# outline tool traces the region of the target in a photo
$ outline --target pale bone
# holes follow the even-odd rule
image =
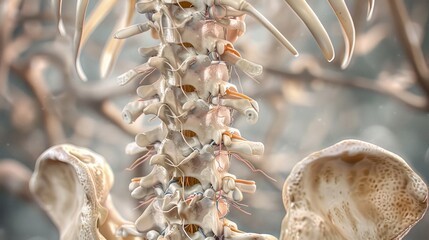
[[[189,94],[186,96],[176,96],[181,94],[172,93],[174,92],[171,88],[167,88],[165,92],[162,96],[162,102],[156,102],[148,105],[142,112],[146,115],[152,114],[155,115],[171,130],[180,131],[185,130],[183,123],[179,118],[182,117],[186,117],[191,110],[193,111],[193,115],[197,115],[202,118],[204,118],[203,114],[197,114],[200,112],[206,113],[209,109],[208,104],[207,104],[196,96]],[[184,104],[178,104],[179,101],[174,101],[174,99],[178,99],[183,100]]]
[[[234,109],[245,116],[248,123],[253,124],[257,122],[258,118],[258,114],[259,108],[257,104],[254,100],[251,103],[249,100],[245,99],[227,99],[223,98],[219,99],[217,98],[213,98],[212,101],[213,104],[219,104],[223,106],[229,107]]]
[[[330,62],[335,56],[334,50],[330,39],[326,31],[318,18],[305,0],[285,0],[294,11],[309,29],[322,51],[326,59]],[[346,68],[349,64],[354,50],[355,42],[355,28],[349,11],[344,1],[345,0],[328,0],[338,19],[341,25],[342,30],[345,43],[345,50],[341,66],[342,68]],[[367,20],[370,20],[373,13],[375,0],[368,0]]]
[[[367,21],[369,21],[372,17],[374,9],[375,1],[376,0],[368,0],[368,6],[367,17]]]
[[[157,232],[153,230],[151,231],[149,231],[146,236],[148,239],[149,240],[157,240],[160,234]]]
[[[201,144],[204,145],[208,144],[213,141],[217,144],[219,144],[221,140],[222,133],[228,129],[228,127],[223,125],[218,122],[213,121],[209,116],[204,119],[190,115],[183,124],[182,127],[183,130],[190,130],[195,132]]]
[[[225,46],[230,45],[232,45],[232,43],[228,41],[218,37],[216,36],[218,35],[224,34],[224,29],[219,30],[217,34],[211,38],[205,30],[210,29],[210,34],[213,33],[213,23],[206,23],[205,25],[204,23],[202,30],[204,35],[205,33],[207,40],[207,41],[202,42],[204,48],[209,52],[215,52],[221,55],[223,54],[225,50]],[[220,26],[215,26],[218,27]]]
[[[236,185],[235,187],[235,179],[231,177],[225,177],[223,178],[222,179],[222,191],[226,193],[227,194],[231,191],[235,189]]]
[[[230,64],[235,66],[242,71],[248,75],[252,77],[254,77],[258,76],[262,74],[263,68],[261,65],[254,63],[235,54],[229,51],[225,51],[221,57],[222,60]]]
[[[204,14],[194,14],[190,15],[180,9],[175,12],[174,18],[169,19],[175,30],[172,34],[175,36],[170,40],[170,44],[171,43],[183,44],[184,42],[193,43],[198,52],[203,53],[199,50],[205,50],[203,46],[207,43],[199,41],[195,41],[195,34],[201,34],[206,37],[211,38],[209,42],[213,42],[213,39],[220,39],[221,35],[217,33],[218,37],[212,35],[214,32],[209,33],[209,35],[201,28],[204,18]],[[217,30],[219,30],[223,32],[222,28]],[[157,23],[154,24],[157,25]]]
[[[152,157],[151,161],[151,165],[156,164],[162,165],[166,168],[165,163],[166,159],[168,163],[175,167],[185,164],[197,155],[201,146],[197,138],[194,137],[190,139],[186,139],[178,132],[171,132],[170,135],[176,135],[171,139],[167,139],[163,141],[159,147],[157,154]],[[160,157],[154,157],[158,155]]]
[[[198,54],[191,51],[187,52],[181,52],[177,54],[177,58],[174,58],[174,61],[171,61],[172,56],[169,55],[169,53],[164,52],[161,54],[164,60],[164,62],[172,62],[177,63],[181,62],[179,66],[175,69],[171,66],[170,67],[169,65],[170,69],[165,68],[165,66],[162,70],[160,67],[160,72],[165,75],[170,73],[168,72],[172,72],[181,76],[185,75],[188,70],[192,64],[196,63],[199,60],[201,64],[201,61],[205,62],[205,66],[209,65],[210,63],[210,59],[206,56],[202,55],[198,55]],[[179,81],[178,85],[174,85],[176,86],[180,86],[180,82]],[[201,57],[206,57],[202,59],[201,58]]]
[[[427,197],[428,189],[420,177],[398,156],[374,145],[356,140],[347,140],[312,154],[297,164],[293,169],[286,181],[283,190],[283,200],[287,213],[282,223],[281,240],[298,239],[302,240],[319,239],[330,239],[334,240],[347,239],[401,239],[409,230],[424,214],[428,205]]]
[[[150,73],[154,70],[154,67],[151,66],[147,63],[145,63],[130,70],[124,73],[117,77],[117,80],[118,84],[122,86],[132,81],[139,79],[144,76]]]
[[[188,204],[184,201],[182,201],[177,204],[177,208],[180,219],[183,219],[192,224],[197,224],[207,232],[210,230],[218,236],[221,235],[222,225],[219,215],[219,213],[216,207],[216,202],[208,198],[202,198],[202,199],[194,202],[194,204]],[[219,200],[218,204],[227,204],[220,201]]]
[[[116,234],[116,238],[121,237],[126,238],[124,237],[133,236],[143,236],[145,235],[139,232],[138,231],[134,224],[123,224],[117,229]],[[155,240],[157,239],[155,238],[159,236],[159,232],[157,236],[155,233],[158,233],[155,231],[150,232],[154,235],[149,235],[151,236],[155,235],[156,237],[154,238],[150,238],[148,237],[149,240]]]
[[[248,181],[248,183],[235,182],[235,187],[241,191],[241,192],[250,193],[255,193],[256,191],[256,185],[254,181]]]
[[[240,17],[246,15],[244,14],[247,14],[242,11],[230,6],[226,5],[220,5],[225,8],[226,12],[225,18],[226,17]]]
[[[124,121],[125,122],[129,124],[133,123],[143,112],[143,109],[153,102],[154,101],[135,101],[133,102],[129,102],[124,108],[122,112],[122,118]]]
[[[167,224],[166,220],[162,212],[162,211],[157,210],[161,208],[160,204],[160,201],[157,199],[151,203],[145,210],[141,216],[137,219],[135,225],[137,230],[142,233],[146,233],[151,230],[156,230],[154,231],[160,232],[164,230],[166,228]]]
[[[159,1],[155,1],[154,0],[150,1],[141,1],[135,4],[136,10],[140,13],[148,13],[154,11],[158,8],[160,8],[160,6]]]
[[[182,132],[176,131],[171,131],[169,134],[169,139],[166,139],[160,147],[158,153],[163,153],[169,155],[173,157],[177,156],[177,157],[181,158],[180,162],[184,160],[189,158],[191,154],[192,154],[196,151],[200,151],[202,146],[200,142],[197,137],[185,137]],[[174,160],[177,161],[179,160]]]
[[[190,51],[182,51],[177,54],[179,59],[182,60],[180,66],[176,69],[170,69],[168,70],[164,68],[163,69],[159,69],[163,75],[167,75],[168,71],[173,71],[179,74],[180,80],[176,86],[179,87],[182,85],[188,85],[185,79],[192,79],[192,81],[200,82],[197,80],[200,79],[200,72],[210,65],[211,61],[208,56],[199,54],[195,52]],[[165,56],[165,59],[169,59],[169,56]],[[166,53],[162,55],[167,55]]]
[[[264,146],[262,143],[258,142],[248,141],[233,139],[230,145],[226,147],[229,153],[233,153],[237,154],[243,158],[249,160],[256,160],[261,158],[263,154],[264,150]]]
[[[160,237],[159,240],[166,240],[173,239],[171,240],[182,239],[186,239],[189,237],[183,233],[183,226],[179,224],[171,224],[171,226],[167,227],[165,230],[166,234],[165,232],[164,236]],[[192,237],[191,239],[193,239]]]
[[[180,39],[184,42],[192,42],[193,46],[196,50],[196,51],[200,53],[205,52],[215,52],[215,51],[219,54],[223,54],[225,44],[226,45],[232,45],[232,43],[222,38],[225,34],[224,28],[212,22],[207,22],[201,25],[200,20],[202,19],[194,18],[186,25],[190,27],[180,29]],[[206,41],[195,41],[195,34],[201,35]],[[192,27],[197,26],[199,27]],[[196,21],[196,23],[193,22]]]
[[[228,28],[226,39],[231,42],[233,43],[236,42],[239,37],[243,35],[246,30],[246,25],[244,20],[245,20],[246,15],[242,15],[244,16],[240,16],[233,18],[229,19],[229,25],[225,26]]]
[[[149,174],[144,177],[143,176],[139,182],[139,185],[144,188],[154,188],[155,185],[161,184],[163,189],[165,189],[170,179],[167,179],[167,173],[163,167],[159,166],[154,166],[153,170]]]
[[[164,92],[166,88],[165,84],[165,80],[162,78],[161,78],[149,85],[144,85],[137,88],[137,95],[143,99],[151,99],[155,97],[156,96],[160,97]]]
[[[353,21],[349,11],[346,4],[343,0],[328,0],[338,19],[340,23],[343,33],[345,44],[345,50],[341,66],[344,70],[349,64],[354,50],[355,42],[355,29]]]
[[[137,229],[144,233],[153,230],[160,232],[164,230],[166,232],[165,236],[172,235],[169,232],[173,229],[166,229],[166,225],[167,221],[171,225],[180,225],[185,219],[187,223],[199,225],[205,233],[214,232],[220,235],[221,223],[217,215],[218,213],[217,209],[214,206],[216,202],[201,195],[194,195],[190,196],[189,193],[183,193],[183,187],[176,183],[172,183],[169,187],[166,195],[153,201],[136,222]],[[185,200],[179,197],[185,194],[186,199],[191,199],[190,203],[186,203]],[[178,228],[176,234],[182,235],[182,229]],[[193,190],[200,191],[203,188],[195,186]]]
[[[325,29],[321,23],[319,19],[310,7],[305,0],[285,0],[294,11],[305,24],[308,28],[317,42],[322,51],[324,56],[327,61],[331,61],[334,59],[335,55],[334,49],[331,41]]]
[[[180,37],[176,37],[173,39],[180,39],[180,42],[172,42],[182,44],[182,42],[192,42],[195,49],[199,52],[206,52],[204,51],[212,52],[216,51],[220,55],[224,53],[224,47],[227,45],[232,45],[232,43],[224,39],[223,38],[226,33],[223,27],[213,22],[207,22],[202,24],[201,14],[190,17],[186,16],[187,18],[179,23],[174,22],[173,25],[175,25],[177,29],[175,33],[180,33]],[[239,59],[238,64],[244,71],[248,71],[250,75],[259,75],[261,72],[261,68],[259,65],[251,63],[243,59]],[[234,41],[236,35],[241,34],[238,30],[230,34],[229,38]],[[195,41],[195,35],[201,35],[206,41]],[[178,25],[185,25],[186,22],[186,28],[179,28]],[[168,58],[170,56],[163,56]],[[237,60],[233,63],[237,62]]]
[[[61,0],[53,0],[52,2],[56,5],[54,6],[56,15],[58,22],[57,29],[58,27],[59,32],[62,36],[66,36],[67,34],[66,32],[64,23],[62,15],[63,1]]]
[[[39,204],[47,213],[59,230],[61,240],[90,239],[102,240],[115,238],[117,228],[121,225],[127,223],[118,214],[112,204],[109,194],[113,181],[113,175],[111,169],[105,161],[103,157],[87,149],[76,147],[72,145],[59,145],[51,148],[46,151],[38,158],[34,172],[30,182],[30,189]],[[119,237],[118,239],[128,240],[141,239],[137,237],[131,237],[123,238]]]
[[[212,231],[220,235],[222,230],[221,226],[222,224],[218,219],[219,208],[224,209],[221,205],[226,203],[224,201],[217,204],[221,207],[215,208],[213,200],[217,200],[214,195],[206,192],[209,191],[214,191],[209,188],[203,195],[210,198],[207,198],[195,193],[202,193],[203,189],[202,185],[197,184],[187,189],[182,194],[183,187],[175,183],[169,185],[162,203],[156,199],[153,205],[154,207],[150,206],[137,221],[138,228],[141,232],[145,232],[151,229],[161,229],[165,221],[178,224],[185,220],[189,224],[196,224],[204,229],[204,232]],[[235,189],[228,196],[237,201],[241,200],[243,196],[239,189]],[[184,199],[191,199],[191,201],[185,204],[185,202],[178,197],[184,193]],[[151,182],[148,178],[140,182]],[[228,179],[234,180],[235,176],[229,176]],[[206,209],[203,211],[195,211],[195,209]],[[164,215],[158,213],[161,209]],[[153,186],[156,182],[153,182],[149,185]],[[202,163],[205,161],[201,159],[198,159]],[[201,176],[205,176],[207,174],[201,174]],[[210,195],[213,195],[211,200]],[[222,179],[220,176],[218,179]],[[201,203],[202,205],[198,207]]]
[[[159,26],[158,31],[159,36],[160,34],[160,39],[166,43],[171,43],[178,42],[178,39],[180,39],[176,34],[177,31],[173,28],[177,27],[172,23],[171,19],[174,19],[169,10],[165,5],[160,5],[158,12],[154,13],[152,16],[153,20],[157,22]],[[163,25],[166,24],[165,26]]]
[[[202,75],[196,73],[190,69],[182,79],[182,84],[186,85],[190,85],[196,88],[197,95],[202,99],[206,99],[210,96],[227,96],[227,89],[233,89],[236,93],[236,86],[226,81],[229,76],[228,70],[224,64],[220,63],[221,64],[215,64],[207,67]],[[254,100],[250,102],[250,103],[255,110],[258,111],[258,107]]]
[[[147,200],[154,196],[155,196],[155,191],[154,187],[152,188],[144,188],[140,186],[137,186],[136,188],[135,182],[132,182],[129,186],[130,191],[131,189],[131,196],[136,199],[140,199],[143,201]]]
[[[184,116],[186,112],[182,109],[178,109],[176,110],[181,111],[183,110],[183,112],[179,114],[176,114],[177,111],[173,111],[171,107],[166,103],[160,102],[155,103],[151,104],[144,109],[143,112],[146,115],[151,115],[151,114],[155,115],[169,128],[171,128],[175,130],[180,131],[180,129],[181,123],[177,117],[178,116]]]
[[[234,86],[233,85],[227,82],[229,78],[229,74],[227,66],[224,64],[216,64],[208,67],[204,70],[203,74],[203,78],[199,89],[201,89],[200,95],[204,98],[209,96],[212,95],[217,96],[215,95],[221,94],[221,88],[226,89],[232,86]],[[225,93],[224,92],[223,90],[223,96]],[[225,86],[226,87],[222,87],[220,86]]]
[[[146,115],[154,115],[160,119],[162,121],[163,121],[166,126],[174,126],[175,120],[170,118],[169,115],[176,116],[178,115],[171,111],[171,107],[166,103],[162,102],[157,102],[147,106],[142,112]],[[169,124],[172,123],[174,124]]]
[[[226,214],[226,201],[218,200],[215,196],[213,190],[209,189],[202,194],[195,194],[196,192],[201,193],[203,188],[198,184],[183,192],[183,187],[176,183],[172,183],[168,188],[167,193],[163,199],[156,199],[145,211],[137,221],[137,227],[139,231],[144,233],[154,229],[159,232],[161,229],[165,231],[165,237],[180,236],[184,237],[182,229],[172,226],[170,230],[164,228],[166,221],[172,225],[178,225],[185,221],[188,224],[195,224],[199,226],[206,235],[212,233],[218,235],[222,235],[223,226],[225,221],[230,224],[227,225],[236,227],[235,223],[229,221],[219,219]],[[238,237],[250,236],[257,237],[257,239],[266,239],[258,237],[266,235],[252,234],[240,234]],[[237,190],[228,195],[236,195],[238,192],[240,196],[235,198],[242,198],[241,192]],[[184,199],[179,198],[184,194]],[[217,208],[215,206],[217,200]],[[195,238],[198,239],[205,239],[203,238]],[[234,239],[241,239],[239,238],[231,238]],[[162,216],[160,212],[164,213]],[[212,192],[211,194],[207,192]]]
[[[227,198],[232,199],[237,202],[239,202],[243,200],[243,195],[240,189],[237,188],[235,189],[231,191],[230,191],[226,194]]]
[[[199,180],[204,189],[210,188],[211,185],[216,190],[223,188],[222,183],[223,185],[222,179],[228,178],[234,180],[235,176],[226,172],[229,168],[229,160],[227,154],[218,154],[217,156],[204,150],[200,150],[198,156],[196,156],[196,149],[188,156],[184,157],[182,153],[173,150],[174,143],[178,143],[181,140],[177,138],[173,141],[168,139],[164,141],[163,145],[160,146],[159,153],[151,158],[150,163],[152,165],[156,164],[165,168],[168,176],[179,177],[187,176],[189,177],[193,177]],[[221,167],[222,171],[217,171],[218,167]],[[229,190],[235,190],[235,185],[232,189],[230,186]],[[207,147],[203,147],[202,149],[207,149]],[[224,155],[224,159],[220,157]],[[218,166],[220,164],[223,166]]]
[[[77,5],[75,27],[74,38],[73,42],[75,51],[74,52],[74,59],[76,67],[77,72],[79,76],[83,81],[87,81],[87,78],[84,72],[80,63],[80,52],[82,35],[85,16],[89,0],[77,0]]]
[[[228,86],[234,86],[226,82],[229,78],[229,74],[228,69],[225,64],[221,63],[213,65],[210,65],[210,61],[206,56],[186,54],[182,54],[182,56],[187,59],[181,64],[182,68],[175,73],[180,73],[180,77],[181,81],[176,84],[176,86],[185,85],[190,85],[196,88],[196,92],[200,98],[205,99],[212,95],[217,95],[219,92],[219,84],[225,84]],[[151,58],[150,61],[167,79],[168,70],[165,68],[164,63],[165,60],[156,60],[155,58]],[[145,92],[138,90],[139,95]],[[148,88],[150,86],[144,86],[144,89]],[[152,91],[147,91],[152,93],[154,90],[153,88]],[[211,74],[216,72],[216,75]],[[159,59],[166,59],[164,58],[158,58]],[[154,86],[155,89],[158,86]]]
[[[160,166],[155,166],[149,174],[141,178],[137,185],[135,182],[130,183],[129,189],[132,191],[131,195],[133,198],[146,200],[152,196],[158,194],[157,192],[159,188],[166,189],[169,180],[167,177],[167,172],[164,167]]]
[[[159,50],[160,47],[158,46],[153,46],[155,47],[150,47],[146,48],[142,47],[138,49],[139,54],[144,57],[148,58],[156,56],[158,54]]]
[[[180,79],[180,73],[177,68],[178,64],[177,65],[177,61],[168,61],[168,59],[164,57],[156,56],[150,58],[147,63],[150,66],[157,69],[161,73],[161,77],[163,77],[170,85],[174,85],[176,86],[181,84],[175,79]],[[163,54],[162,49],[160,54],[161,56],[165,55],[169,55],[167,54]]]
[[[242,58],[240,58],[235,62],[235,66],[245,73],[251,77],[256,77],[261,75],[263,71],[263,67],[261,65],[253,63],[246,59]]]
[[[184,112],[184,111],[181,105],[181,102],[178,101],[179,96],[173,89],[175,88],[166,88],[163,95],[161,95],[161,99],[162,103],[168,105],[168,109],[165,109],[170,111],[176,116],[181,116]]]
[[[230,25],[228,19],[225,19],[227,15],[227,11],[226,7],[217,5],[213,5],[208,8],[208,13],[210,17],[211,18],[216,20],[216,22],[221,23],[223,24],[221,25],[226,25],[226,26]]]
[[[190,155],[183,158],[173,157],[161,154],[154,155],[151,159],[151,165],[157,164],[173,172],[170,176],[177,177],[182,177],[186,176],[193,177],[192,170],[191,172],[190,170],[191,174],[185,174],[190,171],[188,170],[187,172],[185,168],[183,171],[181,165],[186,165],[188,162],[195,158],[198,154],[198,150],[194,150]]]
[[[135,140],[136,144],[141,147],[147,147],[156,143],[156,142],[160,142],[163,138],[164,139],[167,134],[167,130],[165,126],[162,124],[161,125],[152,130],[136,135]]]
[[[225,18],[217,19],[217,22],[222,25],[228,29],[227,34],[226,40],[227,40],[233,43],[242,35],[243,35],[246,30],[246,25],[244,21],[245,15],[242,16],[234,18],[226,19]],[[214,7],[210,8],[208,13],[214,14],[210,12],[210,10],[214,8],[219,9],[217,8],[223,9],[225,9],[219,6],[212,6]]]
[[[152,67],[157,69],[158,70],[163,74],[166,74],[167,72],[166,64],[167,60],[164,57],[163,50],[166,48],[162,48],[161,50],[160,48],[158,55],[153,57],[149,58],[146,64],[147,64]]]
[[[243,0],[236,1],[234,0],[216,0],[215,3],[216,4],[229,6],[237,10],[250,15],[260,22],[264,27],[272,33],[274,37],[288,49],[294,56],[298,56],[298,52],[297,51],[293,46],[278,30],[278,29],[273,26],[265,17],[250,4],[247,2]]]
[[[246,240],[250,239],[255,240],[278,240],[275,237],[267,234],[262,234],[248,233],[240,231],[237,229],[237,225],[233,222],[227,219],[225,219],[223,224],[224,226],[223,232],[225,240]]]
[[[132,155],[146,152],[149,150],[145,147],[141,147],[139,146],[134,142],[128,143],[125,149],[125,153],[128,155]]]
[[[118,39],[122,39],[131,37],[135,35],[140,34],[149,30],[153,27],[153,24],[150,22],[146,22],[148,23],[138,24],[137,24],[121,29],[114,34],[114,37]]]

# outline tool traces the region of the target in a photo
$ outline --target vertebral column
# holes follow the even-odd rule
[[[156,69],[160,74],[160,78],[152,84],[138,86],[137,93],[140,99],[127,105],[123,112],[123,119],[130,124],[141,114],[158,116],[162,124],[152,130],[136,135],[135,142],[128,145],[128,153],[144,152],[153,169],[147,176],[133,179],[130,185],[133,197],[149,204],[141,216],[136,220],[134,229],[128,229],[128,233],[138,234],[149,239],[269,239],[273,236],[240,232],[235,223],[225,218],[230,206],[243,199],[243,193],[254,193],[257,187],[253,181],[239,179],[229,172],[230,156],[250,160],[261,157],[264,148],[262,143],[248,141],[241,136],[238,130],[231,127],[231,114],[235,112],[244,115],[250,123],[256,122],[258,117],[258,105],[254,100],[238,92],[236,86],[229,83],[231,66],[235,66],[251,75],[258,75],[262,71],[261,67],[242,58],[239,52],[235,50],[232,43],[244,32],[243,14],[222,15],[219,19],[216,13],[225,9],[203,1],[185,2],[178,3],[174,1],[143,1],[136,4],[137,10],[148,17],[149,22],[136,25],[120,31],[117,35],[121,37],[128,37],[137,33],[150,30],[154,36],[160,40],[159,46],[139,49],[141,53],[150,60],[146,63],[131,70],[119,77],[120,84],[125,84],[133,80],[139,80]]]

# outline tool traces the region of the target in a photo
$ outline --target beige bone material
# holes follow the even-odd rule
[[[225,99],[213,98],[212,101],[213,104],[219,104],[222,106],[224,106],[232,108],[236,110],[246,117],[247,122],[251,124],[255,124],[257,122],[258,118],[258,113],[259,109],[258,105],[256,101],[252,100],[252,102],[246,99]]]
[[[143,133],[139,133],[135,138],[135,141],[138,146],[144,148],[154,144],[158,142],[160,142],[164,139],[168,132],[166,128],[163,124],[160,124],[159,126],[151,130],[147,131]]]
[[[335,55],[333,46],[329,37],[325,29],[319,19],[305,0],[285,0],[294,11],[306,25],[314,37],[322,51],[324,56],[327,61],[332,61]]]
[[[236,223],[227,219],[224,219],[224,232],[223,230],[224,235],[223,235],[225,240],[245,240],[249,239],[258,240],[278,240],[275,237],[267,234],[248,233],[239,230]]]
[[[152,103],[157,101],[156,99],[154,100],[142,101],[138,101],[130,102],[124,107],[121,114],[122,114],[122,119],[123,119],[125,123],[130,124],[137,120],[137,119],[143,112],[144,108],[145,108]]]
[[[106,162],[103,157],[87,149],[78,147],[71,145],[59,145],[51,148],[46,151],[38,158],[35,169],[30,182],[30,189],[39,204],[47,213],[59,230],[61,240],[90,239],[102,240],[107,239],[119,239],[121,240],[142,239],[138,237],[116,237],[116,231],[120,225],[127,223],[118,214],[112,204],[109,194],[113,181],[113,175],[109,166]]]
[[[124,73],[117,77],[117,83],[122,86],[132,81],[140,79],[149,74],[155,69],[153,66],[151,66],[147,63],[140,65]]]
[[[353,21],[349,11],[346,4],[344,0],[328,0],[328,1],[335,13],[340,23],[343,34],[343,36],[345,43],[345,50],[341,66],[344,70],[349,64],[354,50],[355,44],[355,29]]]
[[[296,165],[285,183],[283,190],[283,200],[287,213],[283,221],[280,239],[298,239],[302,240],[311,239],[399,239],[406,234],[409,230],[424,214],[428,205],[427,197],[428,191],[427,187],[420,177],[398,156],[372,144],[355,140],[347,140],[312,154]]]

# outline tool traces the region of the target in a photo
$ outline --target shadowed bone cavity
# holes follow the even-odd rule
[[[428,205],[427,199],[428,193],[427,187],[420,177],[410,168],[402,158],[381,148],[371,144],[355,140],[346,140],[323,150],[312,154],[296,165],[285,183],[283,190],[283,200],[287,213],[283,221],[280,239],[379,239],[399,239],[406,234],[409,230],[424,214]]]

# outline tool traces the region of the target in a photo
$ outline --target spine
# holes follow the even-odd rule
[[[154,1],[138,1],[136,8],[138,12],[147,16],[149,22],[133,25],[116,33],[116,38],[126,38],[149,30],[161,43],[157,46],[138,50],[149,61],[125,73],[118,78],[120,86],[132,81],[139,81],[155,70],[160,73],[159,79],[151,84],[137,87],[138,101],[127,104],[123,111],[123,120],[131,124],[141,115],[154,115],[161,120],[161,124],[152,130],[137,135],[134,142],[127,146],[127,153],[143,153],[143,157],[136,161],[133,168],[147,159],[153,167],[152,171],[144,177],[132,179],[130,189],[132,197],[149,204],[133,227],[124,228],[122,235],[130,234],[139,235],[151,240],[158,239],[276,239],[269,235],[241,232],[235,223],[226,218],[229,208],[243,200],[243,193],[254,193],[256,189],[255,181],[239,179],[229,172],[230,156],[246,161],[263,156],[264,147],[262,143],[249,141],[243,138],[238,130],[231,127],[232,114],[236,112],[245,116],[249,123],[256,123],[258,116],[258,105],[256,101],[237,91],[237,87],[229,82],[231,66],[235,66],[249,75],[256,76],[262,73],[262,67],[243,58],[232,44],[245,32],[244,12],[239,10],[240,6],[232,7],[211,1]]]

